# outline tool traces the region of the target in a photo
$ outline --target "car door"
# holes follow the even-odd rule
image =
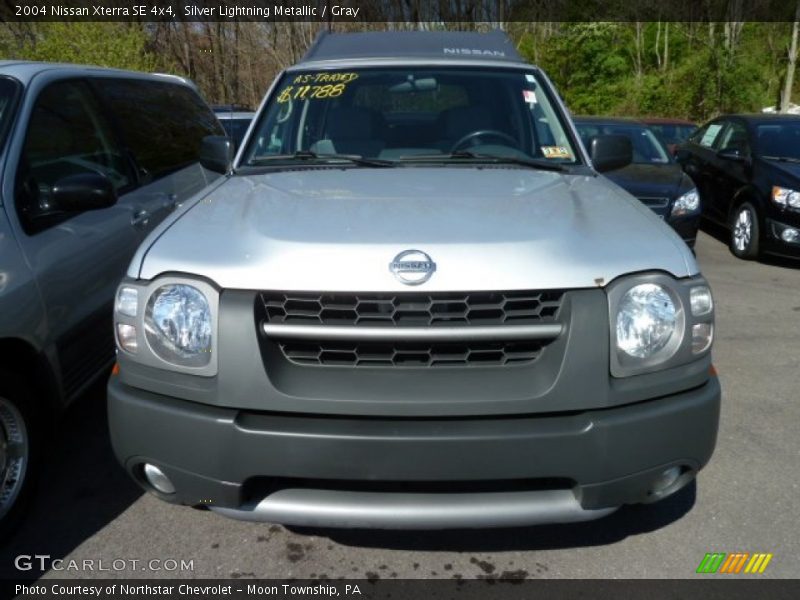
[[[718,221],[719,216],[716,210],[715,197],[716,191],[714,179],[714,162],[716,158],[716,147],[726,122],[722,120],[715,120],[702,127],[692,135],[684,147],[679,148],[677,160],[681,163],[686,173],[690,176],[697,186],[702,202],[704,215]]]
[[[731,119],[727,123],[717,142],[717,152],[712,160],[712,165],[710,169],[714,190],[713,201],[713,210],[721,222],[726,223],[730,214],[731,204],[738,191],[747,184],[750,171],[751,148],[746,123],[737,119]]]
[[[15,173],[13,207],[21,229],[20,244],[37,281],[45,311],[46,327],[60,366],[63,388],[68,398],[77,394],[88,380],[113,359],[114,349],[111,321],[111,308],[116,287],[141,239],[141,232],[135,227],[135,216],[142,208],[135,202],[135,173],[101,104],[85,80],[61,80],[49,84],[37,94],[27,121]],[[115,205],[107,208],[74,213],[46,213],[48,197],[54,184],[63,177],[88,172],[101,173],[111,181],[119,197]]]

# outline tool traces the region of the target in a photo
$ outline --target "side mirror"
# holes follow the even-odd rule
[[[594,168],[599,172],[605,172],[621,168],[631,164],[633,157],[632,143],[627,136],[619,135],[600,135],[595,137],[591,140],[590,149],[590,154]]]
[[[72,175],[62,178],[54,183],[51,190],[48,212],[62,211],[67,212],[79,212],[107,208],[114,205],[118,199],[112,183],[106,176],[92,172]]]
[[[200,153],[200,162],[201,166],[209,170],[222,174],[226,174],[230,171],[234,154],[232,141],[229,137],[221,136],[205,136],[202,141]]]

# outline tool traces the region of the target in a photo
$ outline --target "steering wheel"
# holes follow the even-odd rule
[[[514,138],[507,134],[497,130],[488,130],[476,130],[465,135],[454,144],[450,150],[451,154],[456,151],[467,142],[475,138],[484,137],[492,137],[492,136],[505,142],[509,142],[512,147],[519,149],[519,144]]]

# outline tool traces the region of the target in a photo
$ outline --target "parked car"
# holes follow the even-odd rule
[[[255,112],[249,111],[219,111],[215,113],[227,135],[233,142],[234,149],[238,149],[255,115]]]
[[[682,170],[648,126],[633,120],[601,117],[576,117],[574,121],[579,134],[587,148],[596,135],[622,135],[630,139],[633,147],[633,162],[625,167],[605,173],[607,177],[634,196],[673,227],[690,248],[694,248],[701,214],[701,201],[694,183]]]
[[[141,245],[118,292],[115,316],[119,369],[108,386],[111,439],[118,460],[139,485],[169,503],[204,506],[229,517],[302,526],[425,528],[509,526],[597,519],[628,503],[659,501],[687,485],[709,459],[715,444],[721,390],[711,364],[714,311],[711,294],[691,252],[668,226],[599,172],[621,167],[632,159],[631,141],[623,136],[597,136],[586,153],[553,86],[541,70],[524,62],[505,35],[462,32],[368,32],[322,35],[302,61],[277,76],[232,166],[228,139],[209,138],[203,152],[203,162],[227,176],[166,221]]]
[[[723,116],[704,125],[679,149],[678,160],[697,183],[703,202],[703,216],[729,229],[731,250],[738,258],[755,259],[762,253],[798,258],[800,254],[800,116],[773,114]]]
[[[691,121],[681,119],[661,118],[650,117],[641,119],[642,122],[650,127],[667,147],[670,154],[674,155],[677,151],[678,146],[686,141],[697,130],[697,125]]]
[[[4,539],[28,504],[51,425],[58,414],[112,364],[115,352],[111,324],[115,289],[134,252],[148,233],[176,207],[219,176],[201,167],[198,161],[201,142],[206,135],[222,133],[217,120],[190,83],[179,78],[80,66],[2,61],[0,65],[0,160],[2,181],[0,207],[0,540]]]

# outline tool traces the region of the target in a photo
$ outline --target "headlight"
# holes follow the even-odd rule
[[[183,284],[168,284],[157,288],[148,299],[144,317],[145,336],[150,347],[157,356],[166,362],[181,366],[192,367],[202,367],[208,365],[211,358],[212,340],[212,321],[209,303],[205,295],[194,286]]]
[[[699,211],[700,205],[700,198],[696,188],[693,188],[688,191],[676,199],[673,205],[671,212],[672,216],[679,216]]]
[[[629,356],[644,359],[649,358],[665,348],[677,331],[677,309],[673,300],[665,288],[657,284],[646,283],[635,286],[626,292],[620,301],[616,322],[616,333],[617,347]]]
[[[701,369],[697,360],[708,360],[714,336],[714,305],[710,288],[701,276],[679,279],[661,272],[637,274],[621,278],[613,282],[606,288],[609,304],[610,348],[610,372],[613,377],[622,378],[669,369],[695,363],[692,369]]]
[[[773,186],[772,191],[772,199],[774,203],[783,208],[789,207],[790,208],[800,209],[800,192],[790,189],[777,186]]]

